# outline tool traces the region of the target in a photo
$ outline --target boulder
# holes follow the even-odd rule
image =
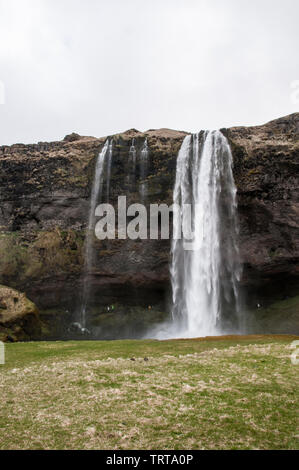
[[[0,285],[0,339],[6,341],[23,340],[27,340],[38,336],[40,332],[40,323],[38,310],[35,304],[27,298],[25,294],[6,286]]]

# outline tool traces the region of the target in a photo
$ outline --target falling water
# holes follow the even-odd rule
[[[143,146],[141,150],[140,159],[140,177],[142,181],[140,185],[140,189],[139,191],[140,193],[141,203],[144,204],[147,192],[147,184],[144,180],[146,179],[148,172],[149,155],[148,144],[147,140],[146,138]]]
[[[240,315],[238,287],[241,271],[237,241],[238,234],[236,188],[234,182],[232,170],[232,154],[227,140],[220,131],[212,131],[186,137],[178,154],[176,177],[174,192],[174,202],[182,207],[180,213],[174,214],[174,235],[172,245],[171,275],[173,296],[173,307],[172,311],[174,334],[178,336],[194,337],[198,336],[215,335],[230,331],[240,331]],[[188,219],[188,203],[191,208],[192,232],[192,243],[186,239],[186,227]],[[183,239],[178,239],[182,229],[184,234]]]
[[[101,201],[102,194],[104,171],[106,157],[108,157],[107,162],[107,176],[110,175],[111,169],[109,169],[109,165],[111,165],[112,151],[112,144],[108,138],[102,150],[99,154],[96,163],[95,171],[90,200],[90,204],[89,215],[84,248],[84,276],[81,309],[81,328],[85,329],[86,323],[86,310],[89,294],[89,289],[88,274],[92,265],[93,253],[94,228],[95,226],[95,211],[97,204]],[[107,178],[107,186],[109,181]]]
[[[109,203],[110,192],[110,188],[111,170],[112,163],[113,147],[113,140],[111,139],[108,146],[108,150],[107,169],[107,182],[106,191],[107,203]]]
[[[133,138],[132,141],[129,152],[129,162],[128,181],[129,187],[131,186],[130,190],[131,189],[133,189],[135,185],[136,171],[136,164],[137,152],[135,146],[135,138]]]
[[[135,173],[136,159],[136,153],[135,142],[135,138],[133,138],[132,141],[129,153],[130,162],[132,163],[133,172]]]

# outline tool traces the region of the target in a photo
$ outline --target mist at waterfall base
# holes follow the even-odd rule
[[[205,131],[198,134],[188,135],[184,140],[178,155],[173,199],[173,203],[181,207],[181,213],[173,216],[173,238],[171,246],[171,261],[170,270],[172,297],[168,320],[148,329],[146,334],[136,331],[129,325],[123,333],[125,337],[166,339],[184,337],[186,338],[244,333],[244,324],[241,312],[239,285],[241,270],[238,247],[238,231],[236,189],[234,182],[232,168],[233,163],[231,150],[227,140],[220,131]],[[90,200],[90,207],[84,247],[84,267],[82,275],[83,280],[79,315],[73,326],[83,335],[102,339],[101,328],[95,326],[91,327],[88,321],[88,305],[91,297],[90,276],[93,267],[94,247],[95,210],[97,205],[104,200],[109,203],[111,170],[113,163],[113,141],[109,138],[97,158]],[[127,177],[129,191],[137,190],[141,203],[146,204],[148,163],[149,150],[146,138],[138,152],[133,138],[128,154],[129,170]],[[188,214],[185,208],[191,207],[192,232],[193,236],[192,240],[178,236],[184,229]],[[106,177],[106,194],[103,195],[104,181]],[[116,333],[110,340],[120,336]],[[138,184],[135,176],[139,172]]]
[[[237,193],[232,172],[233,163],[231,150],[227,140],[220,131],[207,131],[199,134],[187,135],[181,147],[177,161],[176,178],[173,197],[173,202],[181,206],[181,213],[174,216],[174,233],[171,250],[171,264],[170,268],[172,289],[172,300],[171,317],[168,322],[153,329],[147,336],[162,339],[185,337],[186,338],[244,333],[244,320],[241,307],[239,287],[241,268],[238,246]],[[192,227],[193,237],[192,242],[184,237],[179,238],[179,232],[183,230],[188,215],[185,209],[190,204],[192,208]]]

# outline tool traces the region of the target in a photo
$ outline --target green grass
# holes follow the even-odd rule
[[[15,343],[6,345],[6,364],[0,367],[0,449],[291,449],[298,448],[297,381],[299,368],[290,361],[290,343],[296,337],[284,336],[253,336],[212,338],[202,340],[140,341]]]

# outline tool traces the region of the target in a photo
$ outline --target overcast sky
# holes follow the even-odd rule
[[[255,125],[297,111],[299,106],[292,97],[291,84],[299,80],[298,28],[299,0],[0,0],[0,80],[5,88],[5,103],[0,105],[0,144],[27,143],[62,139],[67,134],[74,131],[82,135],[104,136],[134,127],[142,131],[152,128],[166,127],[189,131],[239,125]]]

